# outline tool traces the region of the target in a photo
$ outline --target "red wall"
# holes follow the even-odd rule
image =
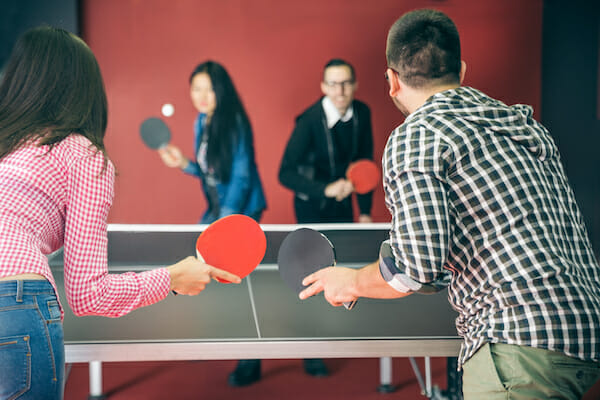
[[[277,178],[279,163],[296,115],[320,96],[319,84],[323,65],[329,58],[342,57],[353,63],[357,71],[359,86],[356,97],[368,103],[372,110],[376,158],[381,156],[388,133],[404,119],[389,100],[383,74],[385,67],[385,41],[388,28],[403,13],[414,8],[431,7],[444,11],[455,21],[462,37],[463,57],[468,66],[464,84],[478,88],[508,103],[520,102],[533,105],[540,113],[542,0],[420,0],[376,0],[306,0],[297,2],[272,0],[83,0],[83,36],[97,56],[105,81],[109,102],[109,122],[107,134],[107,149],[117,168],[116,196],[109,222],[128,223],[195,223],[206,206],[198,180],[164,166],[157,155],[143,146],[138,134],[139,123],[148,116],[159,116],[162,103],[175,105],[175,115],[165,119],[173,133],[173,143],[182,147],[189,156],[192,152],[192,125],[195,115],[188,93],[188,77],[195,65],[208,58],[221,62],[229,71],[246,107],[253,125],[258,167],[266,190],[268,208],[261,223],[293,223],[292,193],[280,185]],[[375,193],[373,213],[376,222],[390,220],[383,199],[383,192],[380,187]]]

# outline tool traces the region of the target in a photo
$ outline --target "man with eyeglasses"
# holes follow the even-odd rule
[[[520,104],[509,106],[471,87],[461,86],[467,66],[462,61],[458,29],[446,14],[433,10],[415,10],[399,18],[389,30],[386,53],[388,65],[389,94],[406,119],[390,134],[383,156],[383,185],[392,220],[389,240],[382,243],[379,260],[361,269],[329,267],[308,276],[302,283],[309,286],[299,296],[304,299],[323,291],[327,301],[336,307],[361,297],[398,298],[417,293],[432,293],[448,287],[448,300],[459,314],[456,321],[457,331],[464,338],[458,362],[463,371],[463,393],[465,399],[581,399],[600,376],[600,269],[581,213],[563,168],[559,151],[549,131],[533,118],[533,108]]]
[[[280,182],[295,193],[294,200],[295,215],[298,223],[349,223],[354,221],[352,200],[353,186],[346,178],[346,171],[350,163],[358,159],[373,159],[373,142],[370,110],[366,104],[354,99],[354,94],[357,88],[356,76],[353,66],[343,59],[332,59],[324,66],[323,79],[320,86],[323,96],[297,117],[295,127],[287,144],[282,160],[279,173]],[[357,194],[357,201],[359,208],[359,222],[372,222],[371,213],[372,193]],[[328,370],[321,359],[305,359],[304,368],[307,373],[314,376],[328,376]]]
[[[296,124],[283,155],[279,173],[280,182],[295,193],[294,200],[295,212],[298,223],[310,223],[353,222],[352,194],[353,186],[345,177],[347,168],[351,162],[361,159],[373,159],[373,144],[370,109],[366,104],[354,99],[357,84],[354,68],[346,61],[339,59],[332,59],[325,65],[321,85],[322,97],[297,117]],[[359,210],[358,222],[372,222],[371,215],[372,193],[357,195]]]

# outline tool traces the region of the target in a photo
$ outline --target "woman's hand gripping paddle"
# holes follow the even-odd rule
[[[210,265],[232,273],[243,279],[253,271],[261,262],[266,252],[266,236],[258,223],[253,219],[245,215],[235,214],[221,218],[209,225],[199,236],[196,243],[196,251],[199,259]],[[229,283],[231,282],[217,279],[221,283]]]

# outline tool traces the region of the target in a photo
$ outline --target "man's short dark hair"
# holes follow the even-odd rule
[[[323,80],[325,76],[325,72],[329,67],[344,66],[345,66],[349,68],[351,73],[351,77],[352,81],[355,81],[356,79],[354,67],[348,62],[342,59],[338,58],[334,58],[327,62],[323,70]]]
[[[437,84],[458,84],[460,80],[461,63],[460,46],[460,40],[457,28],[451,19],[445,14],[436,10],[422,9],[406,13],[395,22],[390,29],[388,36],[386,54],[388,65],[399,73],[400,79],[409,86],[419,88]]]

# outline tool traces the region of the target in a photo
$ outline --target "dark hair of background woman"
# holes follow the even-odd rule
[[[41,138],[40,145],[54,146],[74,132],[86,137],[105,155],[104,139],[107,123],[107,101],[103,82],[98,64],[91,50],[80,38],[64,30],[47,26],[43,26],[26,31],[16,43],[3,71],[0,83],[0,159],[30,140]]]
[[[209,75],[216,100],[216,107],[209,123],[206,128],[209,135],[207,154],[207,162],[215,171],[217,178],[224,182],[228,182],[230,178],[233,159],[233,152],[234,144],[239,140],[244,140],[252,155],[253,147],[250,123],[240,98],[229,75],[223,66],[213,61],[206,61],[195,68],[190,77],[190,84],[195,76],[200,73],[205,73]],[[244,137],[237,137],[241,134],[247,135]]]

